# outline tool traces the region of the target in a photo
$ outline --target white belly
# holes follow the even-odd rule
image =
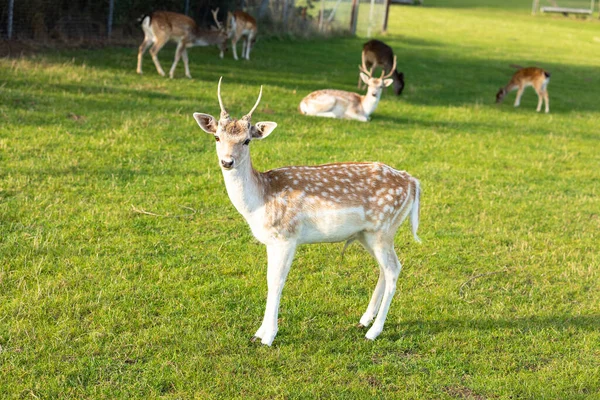
[[[269,220],[261,209],[246,218],[251,228],[253,235],[262,243],[267,245],[285,241],[293,241],[298,244],[302,244],[345,241],[362,231],[373,227],[371,223],[366,220],[364,210],[361,206],[340,210],[305,211],[298,214],[288,230],[277,227],[267,227],[265,222]]]

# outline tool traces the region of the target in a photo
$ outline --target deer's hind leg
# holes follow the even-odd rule
[[[247,37],[246,57],[247,60],[250,60],[250,52],[255,42],[255,36],[253,33],[249,33]]]
[[[166,43],[168,39],[161,37],[157,37],[155,40],[153,45],[149,51],[158,73],[162,76],[165,76],[165,73],[161,66],[157,56],[158,53]]]
[[[184,48],[181,55],[184,63],[185,73],[186,77],[191,79],[192,78],[190,72],[189,65],[189,61],[187,51],[187,50],[184,46]]]
[[[378,280],[374,290],[367,308],[365,312],[360,319],[359,327],[368,327],[372,322],[375,318],[380,307],[383,296],[385,285],[385,275],[383,270],[380,266]],[[368,242],[367,243],[362,236],[357,239],[369,253],[375,258],[375,255]]]
[[[183,56],[186,77],[191,78],[190,71],[189,73],[188,59],[186,49],[186,40],[181,40],[178,44],[175,55],[174,61],[169,73],[169,77],[172,79],[174,76],[174,72],[179,61]]]
[[[138,52],[138,59],[136,72],[139,74],[142,74],[142,61],[143,55],[153,43],[153,39],[151,37],[145,36],[144,40],[140,46]]]
[[[396,283],[400,273],[401,265],[393,247],[393,238],[384,237],[381,233],[375,233],[373,234],[364,234],[360,241],[375,258],[380,266],[380,277],[367,311],[365,320],[371,317],[372,313],[377,313],[372,326],[367,332],[365,336],[368,339],[373,340],[381,334],[396,288]],[[381,275],[383,275],[383,282],[381,282]]]

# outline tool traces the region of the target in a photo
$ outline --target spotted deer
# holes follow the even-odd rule
[[[370,116],[376,108],[380,100],[383,88],[391,85],[393,80],[389,78],[395,70],[396,62],[396,57],[394,57],[393,65],[390,72],[385,75],[383,70],[379,78],[372,77],[371,72],[367,70],[365,63],[365,59],[363,54],[362,62],[362,66],[359,66],[360,74],[360,78],[368,87],[366,95],[362,96],[356,93],[339,90],[329,89],[315,91],[306,96],[301,102],[299,107],[300,112],[306,115],[335,118],[353,119],[365,122],[370,120]]]
[[[393,49],[383,42],[374,39],[367,42],[363,45],[362,56],[365,65],[371,74],[374,69],[379,66],[386,72],[392,72],[391,77],[393,80],[393,87],[395,95],[400,95],[404,88],[404,75],[401,71],[400,73],[394,68],[392,66],[394,59]],[[359,75],[358,88],[362,90],[363,83]]]
[[[183,58],[186,77],[191,78],[188,61],[187,48],[195,46],[206,46],[217,45],[221,50],[221,59],[226,48],[227,36],[225,32],[218,30],[205,30],[198,27],[193,19],[185,15],[172,12],[162,11],[157,11],[141,18],[141,26],[144,32],[144,39],[139,48],[138,54],[137,73],[142,75],[142,57],[146,50],[151,46],[150,51],[151,56],[157,70],[162,77],[166,75],[160,64],[157,55],[164,45],[170,40],[177,42],[177,47],[173,64],[169,73],[169,77],[173,78],[175,70],[180,58]]]
[[[257,32],[258,31],[256,19],[244,11],[239,10],[234,12],[228,12],[227,17],[225,30],[228,36],[231,40],[233,51],[233,56],[235,60],[238,60],[237,51],[237,42],[241,39],[243,39],[242,53],[242,58],[249,60],[250,58],[250,52],[256,40]],[[222,24],[217,19],[217,13],[219,9],[217,7],[217,11],[213,11],[213,16],[218,28],[222,30]]]
[[[209,114],[193,113],[194,117],[201,129],[215,137],[216,150],[228,195],[233,204],[249,225],[254,236],[266,246],[268,259],[267,272],[268,291],[264,319],[251,341],[260,339],[263,344],[271,346],[278,330],[278,313],[281,295],[297,247],[303,244],[346,241],[346,245],[357,240],[379,263],[379,278],[366,311],[360,319],[360,326],[367,327],[374,321],[373,325],[366,333],[366,338],[373,340],[381,333],[396,287],[401,265],[394,249],[394,235],[402,223],[409,215],[415,240],[420,241],[417,235],[419,216],[420,182],[407,173],[377,162],[363,162],[339,163],[311,166],[289,166],[258,173],[253,167],[249,147],[252,141],[265,139],[278,125],[274,122],[251,122],[252,115],[259,103],[262,95],[262,86],[257,100],[251,111],[240,119],[232,119],[223,104],[221,97],[221,79],[217,91],[221,111],[219,121]]]
[[[540,68],[534,67],[529,67],[525,68],[520,68],[512,77],[508,84],[504,87],[500,89],[496,95],[496,103],[500,103],[510,91],[518,89],[514,104],[514,107],[518,107],[525,88],[528,86],[532,86],[538,95],[538,103],[536,111],[541,111],[543,101],[545,101],[545,113],[549,113],[549,100],[547,88],[550,78],[550,73]]]

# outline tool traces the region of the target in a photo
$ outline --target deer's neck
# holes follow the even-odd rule
[[[232,203],[241,215],[248,219],[252,213],[264,206],[264,190],[261,184],[260,173],[253,169],[250,159],[248,159],[243,164],[232,170],[222,170],[227,192]]]
[[[377,106],[381,96],[381,91],[379,91],[376,96],[372,96],[372,95],[368,93],[364,96],[361,96],[361,104],[364,112],[367,117],[371,115],[373,113]]]

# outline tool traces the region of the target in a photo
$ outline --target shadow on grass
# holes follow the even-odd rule
[[[421,106],[450,106],[455,107],[479,105],[495,107],[504,112],[513,112],[514,93],[510,94],[502,105],[495,105],[495,95],[499,88],[507,83],[514,71],[509,65],[516,62],[544,67],[552,73],[549,89],[552,115],[574,112],[597,111],[597,104],[587,96],[575,96],[574,93],[587,93],[586,88],[600,86],[600,76],[594,66],[526,62],[512,59],[494,60],[455,57],[445,49],[447,45],[443,43],[390,35],[386,40],[394,47],[399,57],[399,70],[405,73],[406,87],[401,99],[409,104]],[[215,49],[190,49],[192,75],[196,77],[188,85],[197,85],[199,96],[214,89],[221,75],[231,91],[238,84],[258,86],[267,85],[289,91],[298,101],[307,94],[317,89],[332,88],[364,93],[356,88],[363,38],[336,38],[325,41],[283,41],[272,39],[262,41],[254,53],[251,61],[236,61],[227,57],[220,61]],[[137,100],[160,101],[169,110],[174,101],[179,102],[176,107],[185,106],[184,102],[197,103],[198,99],[148,89],[132,90],[122,85],[109,83],[105,85],[47,84],[50,93],[55,90],[72,95],[90,94],[76,101],[91,108],[112,108],[116,110],[147,111],[148,104]],[[93,51],[74,51],[46,55],[46,62],[68,63],[74,58],[85,65],[122,74],[126,65],[134,77],[135,49],[118,48]],[[524,95],[521,108],[534,114],[538,96],[529,88]],[[158,79],[169,79],[155,76],[156,71],[148,58],[145,69],[147,76],[138,77],[149,86]],[[163,65],[170,65],[173,48],[169,48],[160,53]],[[98,100],[96,95],[107,94],[123,95],[124,99]],[[390,93],[383,95],[382,102],[399,101]],[[183,65],[178,65],[176,81],[182,79]],[[15,89],[19,84],[8,82]],[[26,82],[21,82],[25,94]],[[295,107],[286,112],[296,113]],[[404,123],[402,117],[394,122]]]

